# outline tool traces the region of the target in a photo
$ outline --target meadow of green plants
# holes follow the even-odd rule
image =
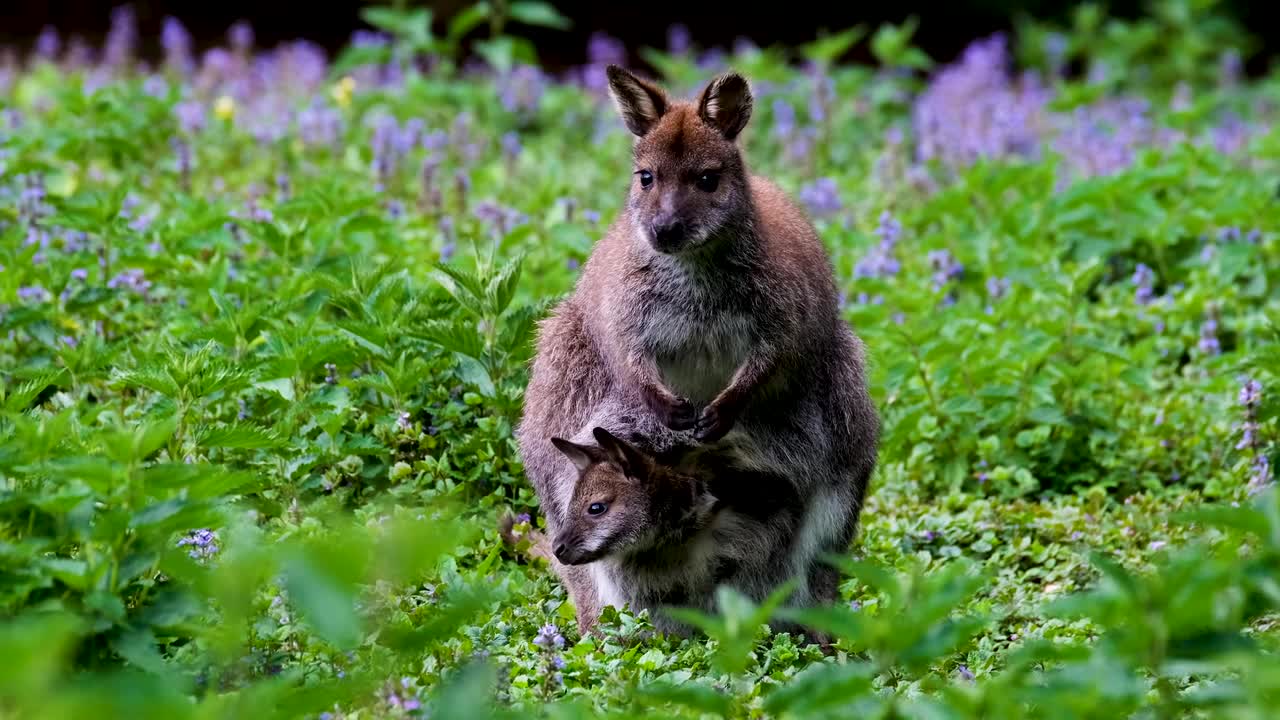
[[[1250,36],[1199,0],[1168,0],[1135,22],[1083,5],[1069,26],[1022,22],[1015,33],[976,40],[960,58],[930,59],[912,44],[914,24],[819,34],[803,48],[703,48],[680,27],[638,58],[598,33],[584,67],[544,72],[521,28],[567,22],[541,3],[481,3],[447,24],[420,10],[376,9],[336,59],[305,41],[257,49],[249,25],[234,25],[224,46],[197,54],[180,22],[165,22],[161,62],[140,62],[135,18],[121,9],[102,48],[47,33],[0,67],[0,718],[920,717],[925,718],[1272,717],[1280,702],[1280,497],[1271,489],[1280,403],[1280,131],[1280,73],[1244,76]],[[684,96],[729,66],[751,79],[757,110],[742,141],[751,166],[775,179],[807,206],[830,250],[849,320],[865,341],[885,434],[861,533],[845,558],[841,603],[804,617],[838,639],[834,654],[764,630],[772,611],[725,592],[703,638],[650,638],[645,614],[605,611],[602,640],[578,637],[567,597],[546,565],[500,543],[495,527],[504,509],[540,519],[513,440],[537,320],[564,293],[626,195],[631,141],[605,94],[604,64],[646,62]],[[870,48],[870,64],[833,63],[851,48]]]

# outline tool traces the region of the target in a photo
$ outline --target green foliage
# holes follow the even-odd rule
[[[35,62],[0,93],[0,322],[0,715],[7,717],[545,717],[926,718],[1267,717],[1280,697],[1280,494],[1267,488],[1280,414],[1280,258],[1275,80],[1220,82],[1215,63],[1222,48],[1249,48],[1247,37],[1212,14],[1213,3],[1171,0],[1139,21],[1118,21],[1084,5],[1069,30],[1023,22],[1015,46],[1026,65],[1112,68],[1089,79],[1051,73],[1043,122],[1093,130],[1087,144],[950,160],[913,155],[913,104],[934,62],[910,44],[918,23],[824,34],[794,52],[747,48],[730,59],[762,89],[744,142],[752,165],[807,202],[830,251],[847,318],[866,343],[870,385],[886,429],[854,554],[830,558],[842,575],[840,603],[816,610],[789,606],[792,584],[758,605],[724,588],[715,613],[670,609],[702,632],[692,639],[655,636],[644,612],[606,608],[597,638],[572,632],[574,607],[545,564],[512,552],[495,535],[498,510],[537,511],[513,442],[536,329],[623,202],[630,142],[605,97],[556,83],[517,112],[495,99],[507,70],[537,57],[510,29],[567,26],[550,4],[476,3],[444,25],[427,8],[369,7],[363,17],[391,41],[350,48],[328,73],[332,87],[270,88],[267,103],[175,76],[112,76]],[[1147,121],[1181,139],[1143,144],[1109,172],[1090,172],[1091,148],[1126,130],[1086,123],[1123,92],[1152,103]],[[708,79],[692,53],[645,55],[682,92]],[[1263,128],[1230,153],[1218,147],[1225,112]],[[335,137],[317,142],[297,110],[332,113]],[[495,79],[455,72],[469,46],[498,71]],[[827,635],[831,653],[790,633],[765,632],[786,621]],[[865,259],[892,244],[895,272],[865,272]],[[839,64],[864,39],[882,68]],[[812,200],[815,177],[832,181],[836,211]],[[209,111],[200,130],[180,121],[179,102]],[[397,152],[397,134],[419,118],[421,132]],[[1194,90],[1190,103],[1172,102],[1181,81]],[[377,84],[398,67],[399,85]]]

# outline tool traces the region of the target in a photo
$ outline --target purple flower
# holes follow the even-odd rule
[[[513,160],[519,156],[522,150],[519,134],[515,132],[506,132],[501,139],[501,146],[504,154],[508,159]]]
[[[331,363],[325,363],[324,367],[326,371],[325,383],[330,384],[335,384],[337,381],[337,369],[335,364]]]
[[[531,115],[537,113],[546,85],[546,78],[540,68],[530,65],[519,65],[499,79],[498,86],[499,99],[505,110],[512,113]]]
[[[828,216],[833,215],[841,211],[843,207],[839,195],[839,191],[835,179],[828,177],[823,177],[801,188],[798,196],[800,200],[815,216]]]
[[[166,17],[163,22],[161,33],[161,44],[164,52],[165,64],[173,70],[185,75],[194,71],[195,61],[192,52],[192,37],[180,20],[173,17]]]
[[[216,533],[208,529],[191,530],[187,536],[178,541],[177,547],[188,546],[192,548],[188,553],[191,558],[199,560],[210,558],[219,551]]]
[[[589,38],[587,53],[590,64],[600,65],[617,64],[622,65],[626,63],[626,50],[624,44],[616,38],[600,31],[592,32]]]
[[[851,611],[858,611],[862,609],[862,604],[857,600],[851,600],[848,606]]]
[[[1262,387],[1260,382],[1254,378],[1250,378],[1245,381],[1240,390],[1239,395],[1239,403],[1246,408],[1252,410],[1257,408],[1261,402],[1262,392]]]
[[[795,131],[796,123],[796,115],[794,107],[788,102],[780,97],[774,100],[772,107],[774,118],[774,122],[773,133],[780,138],[785,138],[791,135]]]
[[[17,293],[19,299],[25,302],[34,303],[41,303],[50,301],[52,297],[51,293],[40,285],[20,286]]]
[[[228,30],[228,38],[230,46],[236,51],[242,53],[246,53],[251,50],[254,42],[254,32],[251,25],[246,20],[239,20],[230,26]]]
[[[145,273],[142,269],[132,268],[123,271],[108,281],[107,288],[112,289],[123,289],[139,295],[146,295],[153,284],[145,278]]]
[[[1208,316],[1201,325],[1198,349],[1203,353],[1210,356],[1219,354],[1221,350],[1220,342],[1217,336],[1218,321],[1214,317]]]
[[[554,624],[547,624],[542,627],[534,640],[534,644],[545,649],[557,648],[563,648],[565,644],[565,640]]]
[[[929,252],[927,257],[930,265],[934,272],[933,277],[933,286],[935,291],[940,291],[963,274],[963,265],[953,257],[949,250],[943,249]]]
[[[690,51],[692,44],[691,34],[687,26],[681,23],[677,23],[670,26],[667,31],[667,40],[668,52],[675,55],[683,55]]]
[[[898,274],[901,265],[893,254],[897,243],[901,236],[901,225],[888,210],[884,210],[880,216],[876,234],[881,241],[856,263],[853,274],[858,278],[883,278]]]
[[[519,513],[515,519],[517,523],[531,523],[531,517],[529,513]]]
[[[985,285],[989,303],[993,303],[1003,298],[1008,292],[1011,286],[1011,282],[1008,278],[1004,278],[992,276],[987,278]],[[985,310],[988,315],[994,312],[992,305],[988,304]]]
[[[238,401],[238,408],[237,419],[241,420],[245,420],[249,414],[246,401],[241,397]]]
[[[397,426],[400,430],[405,431],[409,430],[412,426],[410,413],[406,412],[402,412],[397,417]]]
[[[972,682],[975,678],[974,673],[965,665],[959,665],[957,668],[957,672],[964,680]]]
[[[601,217],[599,212],[591,209],[584,209],[581,214],[583,221],[588,224],[594,225],[599,223]]]
[[[1153,298],[1154,293],[1153,289],[1154,277],[1154,272],[1145,264],[1139,263],[1136,268],[1133,277],[1133,282],[1137,288],[1135,292],[1135,301],[1140,305],[1146,305],[1150,303]]]
[[[112,10],[110,27],[105,42],[103,57],[105,66],[109,68],[121,68],[128,64],[134,54],[138,38],[138,34],[135,11],[131,5],[126,4],[118,6]]]
[[[61,47],[61,42],[57,29],[51,25],[45,25],[38,36],[35,45],[35,51],[37,56],[43,59],[51,61],[55,60]]]

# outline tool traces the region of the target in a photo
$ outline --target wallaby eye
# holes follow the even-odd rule
[[[644,189],[650,187],[653,183],[654,179],[652,173],[647,170],[641,170],[639,173],[641,185]]]
[[[587,513],[592,516],[598,516],[603,514],[607,509],[607,504],[602,502],[596,502],[589,505],[587,509]]]
[[[720,174],[717,172],[709,172],[701,173],[696,182],[696,186],[701,190],[707,192],[711,192],[717,189],[720,179]]]

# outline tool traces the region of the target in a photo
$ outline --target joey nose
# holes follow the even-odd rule
[[[683,245],[686,233],[685,226],[679,221],[655,223],[652,228],[653,243],[655,248],[661,252],[670,252],[678,249]]]

